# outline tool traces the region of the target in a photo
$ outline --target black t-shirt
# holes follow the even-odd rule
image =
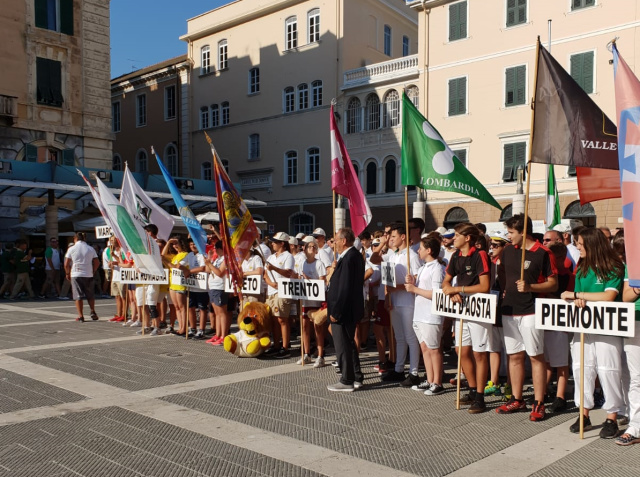
[[[490,273],[489,259],[486,251],[478,250],[474,247],[470,247],[469,252],[467,256],[463,256],[460,251],[454,252],[450,259],[446,272],[449,275],[457,278],[456,286],[471,286],[479,284],[479,276]]]
[[[502,314],[507,315],[526,315],[535,313],[535,298],[543,295],[531,292],[524,293],[518,292],[516,283],[520,278],[522,250],[519,246],[507,245],[504,250],[500,267],[505,275],[505,293],[502,304]],[[536,241],[532,248],[525,251],[524,281],[529,284],[544,283],[548,277],[558,275],[553,254],[545,247]]]

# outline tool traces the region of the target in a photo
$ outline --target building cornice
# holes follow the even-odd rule
[[[112,95],[120,93],[129,90],[151,85],[152,84],[157,83],[165,79],[174,77],[181,71],[190,69],[190,62],[186,60],[179,63],[168,66],[132,77],[118,81],[112,79],[111,90]]]

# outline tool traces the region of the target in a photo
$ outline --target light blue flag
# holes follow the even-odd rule
[[[179,213],[186,227],[198,250],[202,255],[206,256],[206,242],[207,238],[206,233],[182,197],[174,180],[165,167],[159,155],[155,153],[157,161]]]

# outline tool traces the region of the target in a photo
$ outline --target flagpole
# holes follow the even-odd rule
[[[404,190],[405,212],[405,236],[407,251],[407,255],[406,259],[407,265],[407,274],[410,274],[411,270],[410,265],[410,255],[409,232],[409,224],[408,201],[408,186],[405,186]]]
[[[333,221],[332,227],[333,229],[333,233],[332,237],[334,238],[333,252],[334,262],[336,259],[336,243],[335,239],[336,233],[336,212],[335,214],[336,206],[336,195],[335,191],[332,191],[332,201]]]
[[[585,345],[584,337],[584,333],[581,333],[580,336],[580,411],[580,439],[584,439],[584,343]]]
[[[539,58],[540,46],[540,38],[538,35],[536,47],[536,63],[534,86],[534,94],[532,99],[531,110],[532,108],[529,147],[529,159],[527,165],[527,176],[525,201],[524,220],[523,229],[521,262],[520,275],[520,281],[524,280],[524,268],[526,252],[526,243],[527,233],[532,231],[527,231],[527,225],[529,214],[530,186],[531,174],[531,166],[532,152],[533,138],[535,119],[535,107]]]

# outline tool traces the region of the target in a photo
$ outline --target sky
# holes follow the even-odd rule
[[[187,44],[178,38],[187,32],[186,20],[230,2],[230,0],[111,0],[110,6],[111,16],[111,78],[119,76],[182,54],[187,54]]]

